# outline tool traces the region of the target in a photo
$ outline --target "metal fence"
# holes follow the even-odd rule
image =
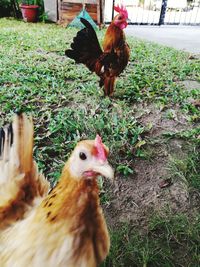
[[[130,24],[147,25],[161,25],[165,24],[172,25],[200,25],[200,0],[122,0],[105,0],[105,18],[106,22],[111,22],[113,15],[113,5],[115,5],[123,3],[126,7],[128,11],[130,20]]]

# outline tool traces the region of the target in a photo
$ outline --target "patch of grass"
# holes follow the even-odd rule
[[[136,101],[144,99],[157,101],[164,104],[169,104],[169,102],[178,103],[183,107],[188,101],[189,95],[191,96],[192,92],[185,91],[180,83],[176,82],[189,78],[199,80],[200,62],[198,59],[195,61],[188,60],[187,54],[178,52],[174,49],[159,46],[155,44],[147,43],[142,43],[139,41],[134,41],[134,44],[130,43],[132,50],[131,62],[127,71],[129,74],[126,80],[119,82],[119,89],[120,97],[124,98],[128,101]],[[194,88],[194,98],[196,99],[200,96],[200,92]]]
[[[199,191],[200,193],[200,151],[199,146],[195,146],[191,151],[187,157],[186,159],[182,160],[171,158],[170,165],[171,177],[172,175],[173,180],[180,180],[184,182],[189,190],[193,190],[195,189]]]
[[[200,259],[200,250],[199,246],[200,232],[200,219],[199,215],[195,215],[192,219],[182,214],[172,215],[169,214],[165,216],[154,215],[150,220],[146,230],[141,231],[135,227],[126,224],[113,231],[111,229],[111,239],[112,247],[109,255],[101,267],[176,267],[198,267]]]
[[[179,138],[192,141],[196,143],[200,143],[200,138],[199,140],[200,132],[200,127],[198,126],[191,129],[187,130],[182,130],[178,132],[167,132],[163,134],[165,137],[170,138]]]

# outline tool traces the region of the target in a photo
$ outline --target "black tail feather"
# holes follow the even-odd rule
[[[5,140],[5,132],[3,128],[1,128],[0,131],[0,155],[1,157],[4,148]]]
[[[81,17],[81,21],[85,27],[82,30],[78,31],[77,35],[75,36],[71,45],[71,49],[67,49],[65,52],[65,55],[70,58],[75,60],[76,63],[82,63],[86,65],[91,71],[94,71],[94,66],[95,62],[100,56],[103,53],[101,48],[95,31],[92,26],[88,21]]]

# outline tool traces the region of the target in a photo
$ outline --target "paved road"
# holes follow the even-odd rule
[[[143,39],[151,41],[171,47],[182,50],[187,51],[191,53],[200,54],[200,26],[166,26],[168,25],[162,26],[141,26],[129,25],[126,29],[126,34],[137,37]]]

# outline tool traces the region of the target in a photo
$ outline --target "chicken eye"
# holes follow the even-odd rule
[[[87,158],[86,154],[82,152],[79,153],[79,158],[82,160],[86,160]]]

